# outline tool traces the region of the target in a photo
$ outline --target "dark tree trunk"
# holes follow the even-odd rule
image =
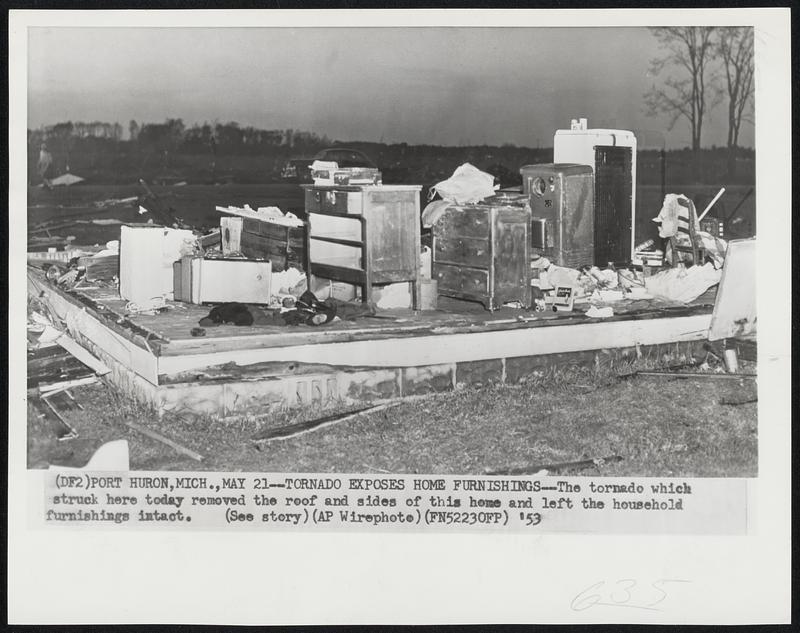
[[[730,147],[729,146],[727,154],[726,171],[727,177],[730,184],[734,184],[736,177],[736,172],[737,160],[736,162],[737,147],[734,145]]]

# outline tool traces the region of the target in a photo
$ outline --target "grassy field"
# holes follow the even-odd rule
[[[65,414],[81,435],[74,440],[56,441],[51,427],[28,409],[29,468],[41,468],[51,464],[82,466],[101,443],[122,438],[129,440],[132,470],[195,470],[291,472],[482,474],[488,470],[526,467],[619,455],[622,461],[572,473],[596,476],[755,476],[757,472],[757,403],[730,405],[723,401],[755,399],[756,387],[754,379],[644,377],[619,378],[613,371],[574,367],[532,374],[524,384],[494,385],[435,394],[295,437],[256,445],[250,438],[259,430],[310,419],[345,408],[341,404],[325,410],[287,410],[262,417],[229,422],[209,417],[178,417],[171,414],[160,420],[152,413],[97,384],[75,394],[86,409]],[[124,426],[127,420],[154,429],[205,457],[199,463]],[[743,361],[741,372],[755,372],[754,366]]]

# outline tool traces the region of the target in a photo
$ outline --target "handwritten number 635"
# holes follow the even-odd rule
[[[660,579],[648,584],[639,582],[634,579],[621,579],[614,582],[600,581],[587,588],[574,597],[570,605],[573,611],[582,611],[595,606],[601,606],[624,607],[658,611],[657,605],[663,602],[668,596],[665,586],[669,583],[687,583],[691,581],[678,579]]]

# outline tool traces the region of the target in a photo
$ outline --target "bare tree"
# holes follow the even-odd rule
[[[738,146],[739,135],[741,124],[744,120],[754,92],[754,64],[753,60],[754,44],[753,28],[747,27],[725,27],[719,29],[717,49],[724,70],[728,100],[728,124],[727,147],[733,153]]]
[[[673,70],[681,71],[679,76],[667,75],[663,83],[665,87],[659,88],[654,85],[644,96],[648,115],[653,116],[663,113],[671,116],[669,128],[672,129],[677,121],[682,117],[686,118],[691,128],[692,148],[695,152],[700,149],[703,123],[706,114],[715,105],[713,97],[715,93],[711,86],[714,81],[713,73],[709,67],[714,51],[712,37],[715,27],[691,27],[656,27],[650,29],[664,52],[663,56],[651,60],[651,72],[656,75]]]

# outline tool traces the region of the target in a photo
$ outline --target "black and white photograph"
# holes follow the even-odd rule
[[[531,562],[544,535],[726,535],[753,540],[786,528],[772,498],[788,491],[788,453],[768,461],[771,450],[789,451],[790,153],[788,11],[699,11],[238,11],[79,12],[22,11],[11,19],[10,199],[12,312],[11,468],[20,467],[30,538],[123,538],[116,533],[196,535],[219,547],[230,540],[287,538],[298,549],[308,533],[482,536],[500,549],[523,547]],[[535,604],[500,615],[487,604],[403,614],[379,601],[357,616],[350,605],[322,622],[321,606],[306,616],[266,614],[256,606],[203,623],[379,623],[534,622],[536,612],[564,621],[737,623],[748,612],[697,603],[712,587],[655,559],[656,575],[578,575],[549,608]],[[97,622],[198,622],[164,608],[117,620],[109,605]],[[719,539],[703,555],[726,557],[731,545]],[[777,607],[755,616],[767,624],[789,613]],[[490,570],[506,576],[497,557],[485,554]],[[62,622],[83,621],[73,604]],[[781,582],[772,605],[789,595]],[[700,556],[692,569],[714,567]]]
[[[567,55],[564,29],[431,28],[257,29],[42,28],[29,31],[28,171],[29,389],[29,466],[82,465],[105,442],[127,439],[131,469],[481,474],[488,470],[531,474],[541,470],[645,476],[753,476],[757,474],[755,255],[756,224],[753,27],[570,28]]]

